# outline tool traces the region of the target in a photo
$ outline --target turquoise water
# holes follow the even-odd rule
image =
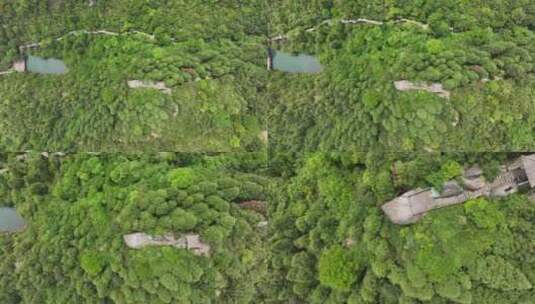
[[[18,231],[23,229],[25,225],[25,221],[17,212],[14,208],[0,207],[0,232],[11,232]]]
[[[274,51],[273,60],[273,69],[287,72],[298,73],[317,73],[321,71],[322,67],[319,61],[316,57],[304,54],[294,55],[287,53],[278,51]]]
[[[63,61],[56,59],[45,59],[38,57],[32,56],[28,56],[27,60],[26,65],[28,71],[41,74],[65,74],[68,70],[66,66]]]

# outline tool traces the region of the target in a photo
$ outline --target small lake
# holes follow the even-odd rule
[[[52,58],[50,59],[46,59],[39,57],[31,56],[31,55],[27,57],[26,66],[27,71],[35,73],[44,74],[65,74],[68,70],[66,66],[62,60]]]
[[[288,53],[277,51],[273,51],[273,69],[287,72],[296,73],[317,73],[321,71],[322,67],[319,61],[316,57],[304,54],[294,55]]]
[[[25,225],[25,221],[17,212],[14,208],[0,207],[0,233],[7,232],[15,232],[24,229]]]

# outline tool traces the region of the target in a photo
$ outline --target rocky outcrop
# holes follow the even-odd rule
[[[483,173],[482,169],[479,166],[475,165],[470,167],[464,171],[464,176],[468,178],[475,178],[481,176]]]
[[[172,92],[172,90],[166,86],[164,82],[143,81],[141,80],[131,80],[127,81],[127,83],[130,88],[150,88],[158,90],[166,94],[170,95]]]
[[[437,95],[443,98],[449,99],[451,94],[450,92],[444,89],[442,84],[438,83],[427,84],[422,82],[418,83],[414,83],[410,81],[406,80],[402,80],[396,81],[394,83],[395,88],[399,91],[408,91],[413,90],[426,91]]]
[[[463,185],[464,188],[470,191],[475,191],[482,188],[486,185],[486,182],[482,174],[483,173],[479,166],[475,165],[465,170],[463,175],[461,178]]]
[[[423,189],[419,188],[407,192],[400,196],[386,203],[381,207],[383,211],[393,223],[403,225],[417,222],[425,213],[434,207],[433,194],[432,189]]]
[[[459,185],[456,181],[449,181],[444,184],[441,194],[440,192],[440,197],[447,198],[445,197],[450,197],[459,195],[460,194],[464,191]]]
[[[140,249],[147,246],[172,246],[176,248],[186,249],[192,251],[195,255],[209,256],[211,248],[209,244],[202,242],[198,234],[186,234],[177,239],[172,233],[170,233],[160,236],[154,236],[140,232],[124,235],[123,238],[127,246],[134,249]]]

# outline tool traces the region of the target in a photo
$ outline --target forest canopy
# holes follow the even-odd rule
[[[0,1],[0,292],[0,304],[112,304],[306,303],[322,304],[534,304],[535,295],[535,159],[533,155],[535,139],[535,9],[534,0],[276,0],[48,0]],[[52,62],[64,64],[68,72],[52,74],[34,67]]]
[[[239,203],[252,200],[265,201],[268,179],[264,176],[265,160],[261,155],[192,155],[168,153],[137,155],[116,154],[49,156],[33,153],[20,155],[4,154],[3,172],[0,178],[0,189],[3,200],[16,208],[27,222],[27,227],[22,233],[0,234],[0,284],[0,302],[5,303],[174,303],[178,301],[190,303],[211,303],[216,300],[221,302],[249,303],[262,296],[256,292],[265,275],[265,229],[259,223],[266,220],[262,214],[241,207]],[[134,232],[142,232],[154,235],[195,233],[210,246],[209,256],[199,256],[185,249],[149,246],[141,249],[131,249],[126,246],[123,235]]]
[[[269,272],[271,276],[270,301],[274,303],[291,301],[309,303],[497,303],[531,303],[535,295],[535,262],[533,253],[535,204],[529,202],[526,194],[516,194],[503,199],[476,199],[463,204],[432,211],[415,224],[407,226],[394,225],[384,216],[379,207],[385,202],[410,189],[429,186],[440,176],[446,180],[458,176],[452,168],[461,165],[480,164],[488,177],[495,176],[498,164],[516,155],[512,154],[474,153],[441,154],[437,153],[386,153],[326,154],[315,153],[307,156],[295,172],[287,171],[288,177],[277,180],[270,202],[270,251]]]
[[[0,4],[2,12],[0,34],[0,71],[8,69],[13,62],[25,54],[63,60],[69,69],[65,75],[38,75],[30,73],[14,73],[0,76],[0,136],[0,146],[3,151],[43,150],[50,151],[175,151],[194,152],[259,151],[265,147],[259,135],[265,129],[264,108],[261,93],[265,87],[264,48],[265,22],[257,0],[244,7],[237,1],[215,4],[202,1],[97,1],[92,7],[85,1],[18,1]],[[131,88],[127,83],[134,80],[164,85],[168,93],[153,89]]]
[[[411,6],[404,1],[368,1],[364,4],[342,1],[285,1],[272,5],[271,37],[285,37],[272,42],[274,48],[299,53],[316,54],[324,67],[324,72],[312,75],[290,74],[277,72],[270,75],[269,89],[272,106],[269,116],[271,131],[271,148],[275,154],[302,151],[367,151],[370,147],[392,151],[529,151],[534,141],[535,101],[534,82],[535,62],[533,57],[535,42],[534,24],[535,6],[528,1],[421,1]],[[420,87],[440,88],[444,95],[428,92],[422,89],[403,91],[397,88],[395,82],[406,81]],[[509,12],[515,12],[516,19]]]

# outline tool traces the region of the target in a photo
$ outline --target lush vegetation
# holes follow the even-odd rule
[[[62,59],[70,70],[61,76],[26,73],[0,74],[0,207],[15,207],[28,224],[23,231],[0,234],[0,304],[60,303],[150,303],[473,304],[532,304],[535,294],[535,190],[524,191],[501,199],[481,198],[429,212],[414,224],[404,226],[392,224],[379,208],[386,202],[418,186],[440,190],[446,181],[461,179],[463,168],[478,163],[486,179],[491,181],[504,163],[535,147],[535,5],[533,0],[436,0],[432,1],[364,0],[150,0],[22,0],[0,1],[0,73],[25,55]],[[319,74],[294,74],[265,70],[266,48],[316,55],[324,67]],[[123,236],[137,231],[156,237],[196,235],[211,248],[206,256],[192,250],[167,245],[129,248]],[[402,79],[419,85],[421,89],[401,91],[394,84]],[[131,88],[132,79],[161,86],[154,88]],[[440,95],[421,88],[433,84],[449,93]]]
[[[311,154],[298,160],[266,164],[265,154],[77,154],[62,156],[33,153],[1,155],[0,194],[8,205],[16,207],[29,224],[23,232],[0,235],[0,267],[2,271],[0,297],[3,303],[69,303],[73,301],[88,303],[367,303],[530,303],[535,295],[534,225],[535,207],[523,192],[500,200],[478,199],[460,205],[432,211],[415,224],[407,226],[392,225],[379,208],[383,203],[410,189],[438,185],[460,176],[463,166],[480,163],[487,178],[492,180],[501,164],[518,156],[513,153],[493,154],[371,153]],[[164,246],[130,250],[121,237],[125,234],[140,231],[154,235],[196,233],[211,246],[210,256],[198,256],[187,250]],[[241,202],[269,201],[267,219],[261,209],[247,208]],[[267,230],[261,223],[269,220]]]
[[[362,3],[343,1],[281,1],[281,5],[273,5],[272,37],[285,33],[288,38],[274,42],[274,47],[290,51],[316,54],[324,66],[324,71],[316,75],[291,75],[280,73],[272,73],[269,89],[274,107],[269,116],[272,148],[279,153],[306,151],[364,151],[370,147],[399,151],[426,150],[443,151],[511,151],[528,150],[533,147],[535,114],[535,59],[532,55],[535,51],[535,6],[529,1],[420,1],[411,5],[403,1],[367,1]],[[393,83],[400,80],[440,84],[452,94],[449,99],[423,91],[397,91]],[[382,22],[384,25],[366,24],[343,24],[340,20],[366,18]]]
[[[88,1],[18,1],[1,4],[0,54],[2,71],[19,57],[19,47],[32,42],[41,43],[40,47],[24,49],[23,53],[63,59],[70,70],[67,74],[57,76],[14,73],[0,77],[0,139],[2,151],[42,150],[53,151],[184,151],[188,152],[257,151],[264,147],[259,135],[265,124],[262,93],[266,85],[264,48],[265,22],[259,0],[243,6],[237,0],[218,4],[202,1],[99,1],[93,6],[88,6]],[[132,89],[127,86],[127,80],[162,82],[172,91],[169,95],[154,89]],[[120,35],[91,34],[80,31],[109,31]],[[76,34],[64,36],[74,30]]]
[[[250,200],[265,200],[268,179],[263,176],[265,161],[262,155],[190,155],[163,153],[158,155],[82,154],[46,158],[38,154],[26,155],[24,159],[15,155],[3,155],[5,172],[1,175],[0,182],[2,200],[16,207],[29,224],[23,232],[6,235],[0,233],[0,303],[250,303],[263,296],[258,291],[266,270],[265,229],[257,224],[265,219],[261,214],[241,208],[237,203]],[[121,237],[131,232],[145,232],[153,235],[195,233],[211,246],[210,257],[198,256],[186,250],[167,246],[129,249]]]
[[[535,204],[528,202],[526,194],[516,194],[502,200],[476,199],[464,204],[433,211],[416,224],[405,226],[393,225],[382,213],[379,206],[403,192],[418,186],[430,186],[440,178],[450,179],[460,175],[459,164],[480,163],[488,177],[495,176],[499,163],[515,156],[511,154],[388,154],[360,153],[337,155],[313,154],[308,156],[295,172],[289,169],[283,175],[289,175],[277,181],[270,204],[270,276],[270,303],[281,303],[294,300],[305,303],[441,303],[532,303],[535,293],[535,254],[533,250],[535,226]]]

